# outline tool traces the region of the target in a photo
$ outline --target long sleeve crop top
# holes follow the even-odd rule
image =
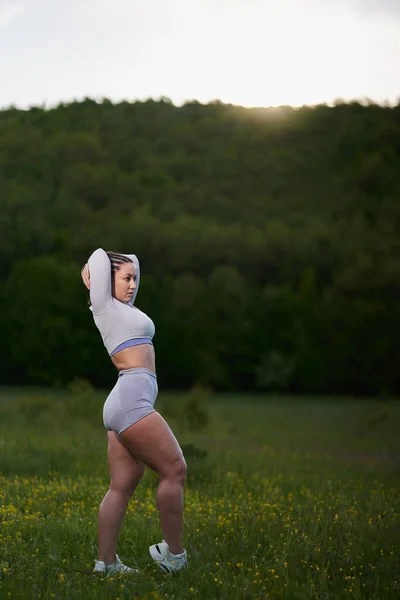
[[[95,323],[102,337],[105,346],[110,356],[119,345],[126,341],[141,338],[153,338],[155,331],[154,323],[147,315],[134,306],[140,280],[140,267],[137,256],[126,254],[133,262],[137,271],[136,289],[129,303],[120,302],[112,296],[111,271],[111,265],[108,255],[103,249],[99,248],[90,256],[88,263],[90,278],[90,291],[91,309]]]

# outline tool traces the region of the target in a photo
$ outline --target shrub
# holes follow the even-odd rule
[[[183,404],[181,411],[183,420],[187,425],[191,431],[198,431],[204,429],[208,424],[210,420],[210,414],[207,405],[212,393],[209,388],[199,385],[195,385],[191,390],[189,395]]]
[[[207,405],[212,392],[207,388],[200,386],[196,386],[191,389],[188,395],[174,399],[170,399],[167,401],[162,401],[161,408],[161,412],[167,420],[172,420],[179,430],[185,430],[189,428],[192,431],[198,431],[203,429],[210,423],[210,414]]]
[[[256,379],[258,387],[278,391],[282,391],[288,388],[295,372],[295,362],[292,358],[276,350],[273,350],[262,357],[262,362],[256,369]]]
[[[90,382],[85,379],[80,378],[76,378],[69,383],[67,387],[70,392],[70,394],[65,401],[66,408],[69,415],[75,417],[93,420],[93,411],[97,412],[99,409],[99,402],[94,389]]]
[[[193,444],[189,443],[190,444],[183,444],[181,447],[183,453],[186,460],[195,461],[200,460],[206,458],[208,454],[207,450],[198,447]]]
[[[54,407],[54,402],[51,397],[44,395],[32,395],[30,396],[23,396],[18,399],[18,409],[20,414],[21,414],[29,420],[34,421],[41,417],[44,413],[52,411]]]

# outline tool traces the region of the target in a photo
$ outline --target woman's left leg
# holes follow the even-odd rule
[[[98,520],[99,560],[111,565],[116,559],[116,549],[118,536],[125,514],[129,500],[140,481],[145,469],[145,465],[128,451],[120,442],[115,432],[111,431],[108,434],[108,459],[110,474],[110,489],[104,497],[99,509]]]

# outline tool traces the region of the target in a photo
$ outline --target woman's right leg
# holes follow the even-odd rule
[[[116,433],[108,432],[108,459],[110,474],[110,487],[100,506],[98,517],[99,560],[111,565],[116,559],[116,553],[117,539],[125,514],[129,500],[142,477],[146,466],[128,451],[120,442]]]
[[[141,461],[158,473],[160,479],[157,494],[157,503],[162,531],[171,552],[175,554],[183,553],[182,536],[182,521],[184,505],[184,488],[186,476],[186,464],[180,446],[168,425],[159,413],[153,412],[125,430],[119,435],[119,439],[130,452]]]

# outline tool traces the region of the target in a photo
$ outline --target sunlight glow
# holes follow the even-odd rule
[[[399,28],[391,23],[388,18],[360,21],[359,17],[344,7],[340,12],[310,12],[300,11],[289,14],[275,13],[271,19],[254,20],[251,27],[242,26],[250,19],[242,19],[219,39],[213,43],[209,38],[208,58],[210,70],[207,78],[202,78],[202,89],[197,89],[197,97],[205,99],[218,98],[225,102],[231,102],[248,106],[289,104],[295,106],[332,101],[338,97],[350,99],[367,97],[374,83],[382,93],[381,100],[385,100],[383,81],[389,70],[400,72],[395,56],[400,57]],[[392,60],[388,62],[384,45],[374,45],[373,40],[379,39],[381,30],[393,51]],[[393,83],[393,96],[399,90],[396,79]]]

